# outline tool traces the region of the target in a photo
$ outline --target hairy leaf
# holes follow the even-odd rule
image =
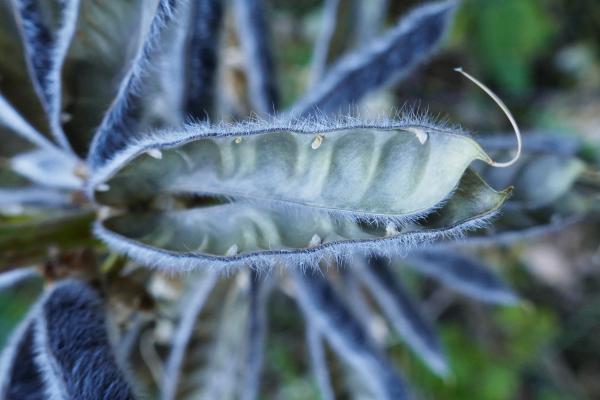
[[[79,11],[79,0],[69,0],[58,2],[41,2],[34,0],[13,0],[17,18],[23,39],[28,67],[35,88],[48,115],[51,131],[57,143],[65,150],[70,150],[70,145],[62,129],[61,116],[62,99],[61,72],[67,51],[74,33]]]
[[[162,193],[222,196],[275,208],[306,208],[344,218],[369,220],[381,222],[409,220],[429,213],[451,195],[465,169],[476,159],[490,161],[473,139],[450,130],[442,130],[430,125],[406,121],[382,122],[370,124],[347,121],[337,124],[331,121],[320,123],[281,123],[232,126],[221,129],[202,124],[182,133],[166,134],[142,141],[129,147],[93,177],[91,188],[97,189],[108,184],[108,191],[96,192],[96,199],[101,203],[119,206],[148,200]]]
[[[359,278],[355,267],[344,268],[344,264],[351,266],[356,262],[360,261],[362,257],[356,257],[355,259],[342,262],[337,264],[338,269],[342,265],[340,284],[340,292],[343,296],[344,300],[350,309],[352,310],[372,336],[377,338],[378,341],[383,339],[381,324],[385,322],[382,317],[377,313],[376,308],[373,303],[368,297]],[[369,257],[374,257],[374,254]]]
[[[218,61],[217,59],[220,28],[223,14],[223,0],[193,0],[191,4],[190,28],[188,34],[186,69],[186,83],[184,105],[185,112],[190,117],[200,120],[208,119],[214,110],[216,73]]]
[[[345,3],[338,0],[326,0],[321,2],[322,6],[319,21],[319,30],[313,33],[314,41],[310,69],[310,80],[304,88],[298,86],[293,93],[297,96],[301,94],[302,89],[307,92],[317,87],[322,81],[323,77],[332,64],[338,60],[345,54],[356,47],[359,42],[359,33],[357,27],[360,23],[361,2],[355,2]],[[293,74],[298,73],[294,70],[288,71],[287,68],[280,71],[285,82],[293,78]]]
[[[72,205],[70,194],[65,192],[41,187],[14,187],[10,188],[0,188],[0,215],[10,215],[27,213],[29,209],[39,209],[66,208]]]
[[[29,179],[16,172],[8,165],[0,165],[0,188],[4,190],[4,189],[15,188],[24,188],[32,184]]]
[[[498,304],[512,305],[519,300],[510,288],[486,266],[474,259],[464,256],[457,252],[438,250],[421,250],[410,255],[406,263],[410,267],[419,272],[430,276],[462,293],[482,301]]]
[[[4,144],[0,148],[0,164],[5,163],[7,159],[15,155],[32,149],[34,146],[27,140],[14,134],[14,130],[6,129],[2,126],[1,117],[0,119],[0,142]]]
[[[208,363],[199,375],[195,375],[196,390],[183,398],[188,399],[239,399],[238,384],[247,366],[245,358],[248,348],[248,326],[250,315],[248,311],[248,304],[250,300],[250,276],[249,271],[243,271],[235,276],[234,280],[221,307],[219,321],[216,334],[210,348],[211,354]]]
[[[40,176],[40,184],[36,184],[22,174],[16,172],[10,165],[0,166],[0,216],[5,215],[21,215],[36,214],[43,210],[47,213],[49,209],[66,209],[73,206],[73,199],[68,191],[60,189],[43,186],[44,183]],[[32,169],[37,170],[36,166],[27,165],[30,173]],[[53,150],[49,154],[58,154],[60,160],[62,160],[61,155]],[[47,150],[39,150],[39,152],[45,154]],[[72,160],[70,157],[64,157],[68,160]],[[52,180],[56,177],[52,176]]]
[[[88,157],[89,162],[94,169],[100,167],[118,151],[125,147],[127,143],[135,139],[136,127],[141,111],[141,100],[138,95],[148,62],[158,44],[165,29],[172,22],[178,2],[177,0],[158,0],[158,4],[146,34],[144,35],[143,44],[138,48],[128,71],[121,82],[116,96],[104,117],[93,139]]]
[[[11,166],[14,171],[27,178],[36,184],[59,189],[72,189],[74,190],[83,188],[83,180],[75,174],[78,164],[76,160],[62,152],[46,150],[36,150],[27,153],[23,153],[11,159]]]
[[[358,44],[363,45],[367,43],[379,34],[385,23],[389,7],[390,9],[390,0],[373,0],[368,2],[361,2],[357,4],[356,27],[355,40]]]
[[[45,294],[36,323],[35,338],[36,360],[42,372],[48,398],[57,399],[74,399],[89,400],[101,398],[112,399],[133,399],[134,395],[130,386],[126,381],[115,360],[108,337],[103,302],[97,293],[88,285],[78,281],[71,280],[56,284]]]
[[[390,253],[401,252],[414,245],[457,234],[467,229],[479,226],[496,212],[510,192],[495,192],[476,175],[468,172],[456,193],[443,208],[419,225],[410,225],[399,231],[390,231],[390,227],[380,226],[348,220],[340,220],[313,212],[287,212],[279,210],[262,208],[257,205],[233,203],[180,211],[144,213],[129,213],[109,218],[96,224],[95,233],[116,251],[125,253],[144,264],[174,270],[211,266],[218,267],[248,263],[269,264],[277,260],[294,264],[305,263],[309,265],[322,257],[350,254],[360,251]]]
[[[27,144],[34,144],[40,147],[52,150],[56,150],[55,146],[51,142],[28,123],[0,93],[0,137],[3,143],[0,156],[4,155],[11,156],[15,154],[20,150],[24,150],[28,148]],[[26,143],[14,143],[16,142],[24,142],[13,136],[15,134],[26,140]]]
[[[247,350],[245,356],[245,363],[243,380],[240,386],[240,391],[239,398],[243,400],[254,400],[258,398],[261,383],[267,326],[266,304],[271,287],[269,279],[264,279],[255,271],[251,272],[250,293],[249,316],[247,327]]]
[[[119,85],[132,65],[137,52],[142,45],[150,22],[149,14],[154,12],[158,0],[94,1],[82,1],[73,42],[67,54],[62,75],[64,90],[64,129],[74,149],[82,156],[86,155],[94,133],[119,90]]]
[[[178,383],[186,351],[199,315],[209,295],[217,280],[217,275],[211,271],[206,274],[198,277],[191,289],[191,296],[182,306],[182,315],[171,345],[171,351],[166,366],[161,387],[161,400],[170,400],[176,398]]]
[[[359,100],[368,93],[390,83],[406,74],[413,68],[429,58],[447,30],[455,5],[453,0],[426,4],[416,9],[401,20],[398,25],[360,50],[344,57],[333,66],[323,79],[320,85],[303,96],[291,110],[292,115],[306,115],[316,112],[335,113],[345,106]]]
[[[0,215],[10,215],[27,213],[32,209],[38,209],[67,208],[72,205],[72,200],[69,193],[61,191],[40,187],[14,187],[10,188],[0,188]]]
[[[166,23],[158,38],[154,48],[147,61],[148,66],[144,71],[144,75],[136,92],[135,107],[140,110],[135,115],[136,132],[129,138],[134,138],[165,127],[180,126],[186,121],[185,102],[185,92],[189,89],[186,74],[186,59],[189,52],[187,46],[189,30],[193,27],[192,15],[194,2],[188,0],[179,2],[173,10],[173,14]]]
[[[337,23],[337,18],[340,0],[325,0],[322,12],[323,13],[319,36],[317,38],[314,48],[311,64],[311,84],[314,86],[321,78],[326,68],[331,44],[335,31]]]
[[[38,270],[34,267],[29,267],[25,268],[22,268],[6,272],[0,273],[0,292],[12,287],[26,280],[34,278],[39,278],[40,275]]]
[[[35,355],[33,342],[34,332],[34,320],[38,312],[38,308],[34,306],[29,313],[12,334],[0,357],[0,398],[6,400],[42,400],[47,398],[44,392],[43,383],[43,379],[35,362]]]
[[[0,97],[5,99],[5,103],[10,104],[10,108],[23,117],[22,119],[29,122],[35,130],[42,134],[47,144],[52,142],[52,136],[48,131],[48,121],[40,100],[36,93],[29,76],[25,53],[17,21],[15,19],[14,3],[9,0],[2,0],[0,4],[0,54],[9,56],[0,56]],[[3,109],[0,113],[0,121],[6,120],[6,104],[1,104]],[[1,126],[5,122],[0,122]]]
[[[369,265],[357,269],[359,275],[395,329],[415,352],[428,366],[435,373],[443,376],[448,373],[448,365],[442,348],[431,324],[422,314],[418,306],[405,290],[389,268],[388,263],[384,258],[374,257],[369,260]]]
[[[322,400],[334,400],[335,396],[333,388],[331,384],[327,363],[325,351],[323,344],[323,336],[319,331],[315,324],[309,321],[306,321],[306,340],[311,362],[312,371],[315,379],[318,386],[320,395]]]
[[[264,4],[264,0],[235,0],[234,2],[240,39],[245,55],[245,65],[249,82],[249,92],[252,103],[256,111],[265,114],[273,114],[278,107],[279,97],[276,84],[275,69]]]
[[[324,277],[317,272],[305,272],[295,271],[293,275],[296,292],[296,298],[306,319],[315,325],[328,341],[335,352],[346,362],[362,375],[371,388],[375,397],[379,399],[401,399],[408,398],[408,392],[401,377],[394,369],[388,359],[380,353],[372,339],[355,317],[347,308]]]

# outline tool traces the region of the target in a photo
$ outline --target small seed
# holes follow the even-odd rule
[[[238,248],[237,244],[234,244],[226,251],[225,256],[229,257],[234,256],[238,253]]]
[[[154,148],[152,149],[148,149],[146,153],[151,157],[157,159],[162,159],[162,151],[159,149]]]
[[[317,234],[315,233],[312,237],[308,245],[309,248],[318,246],[319,245],[323,242],[322,241],[321,237]]]
[[[242,142],[242,138],[241,137],[237,137],[236,139],[235,137],[234,143],[236,144],[240,144]]]
[[[411,127],[407,128],[407,130],[415,135],[421,144],[425,144],[428,139],[428,134],[424,129],[416,127]]]
[[[108,184],[104,183],[103,183],[96,186],[95,190],[101,192],[106,192],[110,190],[110,186]]]
[[[324,139],[324,135],[319,133],[320,134],[317,134],[311,145],[311,148],[314,150],[318,149],[321,145]]]

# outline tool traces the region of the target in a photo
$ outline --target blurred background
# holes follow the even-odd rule
[[[399,340],[391,349],[404,372],[426,399],[600,399],[600,225],[579,226],[515,246],[486,250],[480,255],[498,268],[526,301],[526,306],[518,308],[491,308],[453,295],[449,290],[422,280],[414,280],[412,289],[431,302],[426,305],[435,316],[451,361],[453,374],[446,382],[436,378],[411,357]],[[454,72],[453,67],[461,66],[491,87],[507,104],[523,129],[582,137],[597,145],[600,141],[600,2],[596,0],[465,0],[460,8],[451,34],[441,52],[429,63],[395,86],[365,101],[383,107],[413,105],[456,122],[480,135],[508,130],[508,123],[498,108],[483,92]],[[280,77],[287,105],[297,97],[305,83],[314,39],[318,33],[322,9],[320,1],[300,1],[272,0],[276,44],[281,65]],[[357,44],[350,39],[359,29],[352,16],[341,13],[338,21],[346,21],[346,31],[335,34],[332,52],[341,52]],[[386,25],[393,24],[399,16],[422,1],[389,0]],[[293,345],[278,343],[270,349],[271,357],[293,357]],[[598,157],[597,150],[592,147],[590,157]]]
[[[556,233],[508,247],[500,246],[480,251],[480,255],[501,272],[525,301],[522,306],[510,308],[490,307],[458,296],[450,290],[425,279],[414,279],[407,270],[405,282],[425,303],[425,308],[435,319],[448,353],[453,373],[447,380],[440,380],[425,369],[397,338],[389,348],[398,365],[425,399],[600,399],[600,227],[596,224],[578,224]],[[479,135],[508,131],[507,119],[485,94],[452,70],[460,65],[492,88],[507,104],[523,129],[581,137],[589,143],[600,143],[600,0],[464,0],[451,33],[437,57],[401,82],[364,100],[373,113],[408,104],[458,123]],[[319,33],[323,8],[322,0],[268,0],[272,30],[284,105],[291,105],[309,83],[313,44]],[[271,323],[266,358],[265,386],[273,385],[273,398],[291,399],[314,398],[315,389],[300,369],[304,342],[302,321],[288,310],[296,306],[288,298],[270,300]],[[369,2],[375,11],[383,4],[389,9],[382,23],[384,28],[393,25],[401,15],[422,1],[400,0],[341,0],[338,20],[340,25],[334,36],[329,58],[334,59],[378,34],[378,29],[357,22],[356,10],[371,10],[352,3]],[[13,288],[0,292],[0,347],[39,292],[42,282],[26,280]],[[227,53],[225,60],[233,66],[223,85],[231,86],[235,76],[236,55]],[[590,160],[598,157],[598,148],[591,144],[585,150]],[[223,40],[236,42],[226,34]]]

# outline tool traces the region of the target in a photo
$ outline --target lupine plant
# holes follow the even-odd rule
[[[342,392],[354,398],[403,399],[419,390],[408,386],[385,350],[385,343],[376,327],[384,320],[435,375],[447,376],[450,366],[432,324],[401,281],[400,267],[407,266],[477,300],[499,305],[517,304],[518,296],[482,262],[467,253],[469,247],[497,244],[563,227],[594,211],[589,192],[599,187],[578,142],[525,132],[522,143],[518,127],[503,102],[470,75],[463,73],[488,92],[508,115],[517,133],[517,145],[511,135],[483,135],[479,140],[461,128],[407,108],[375,118],[363,115],[360,105],[366,95],[403,79],[433,55],[449,28],[457,2],[424,3],[379,36],[385,1],[365,2],[374,7],[363,27],[362,45],[331,61],[331,43],[341,5],[337,0],[325,0],[321,32],[315,44],[309,87],[291,106],[282,109],[268,16],[262,0],[135,0],[106,2],[97,0],[1,0],[0,5],[0,211],[0,287],[41,275],[46,289],[5,345],[0,367],[1,399],[257,398],[261,392],[270,300],[297,303],[290,313],[305,321],[306,356],[321,398],[332,399]],[[232,41],[241,54],[242,80],[224,66],[220,43]]]

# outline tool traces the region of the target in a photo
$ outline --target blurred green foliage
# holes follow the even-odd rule
[[[467,0],[457,17],[456,26],[457,41],[466,48],[467,52],[482,65],[489,76],[485,77],[515,95],[525,94],[533,85],[531,65],[546,48],[557,31],[557,22],[547,8],[549,2],[537,0]]]
[[[482,338],[475,338],[465,332],[465,326],[453,321],[441,324],[440,332],[448,353],[452,371],[450,376],[445,380],[440,379],[431,374],[414,356],[406,353],[405,349],[400,346],[396,349],[397,356],[409,360],[402,360],[406,373],[425,398],[436,399],[480,399],[499,400],[516,398],[523,376],[530,370],[540,369],[541,356],[557,334],[557,325],[551,311],[538,308],[528,308],[513,307],[492,310],[492,319],[481,323],[490,323],[495,326],[497,336]],[[550,393],[554,393],[554,388],[543,386]]]
[[[0,349],[3,348],[12,331],[18,323],[25,315],[32,304],[34,303],[42,288],[42,283],[40,279],[27,279],[6,290],[0,291]]]

